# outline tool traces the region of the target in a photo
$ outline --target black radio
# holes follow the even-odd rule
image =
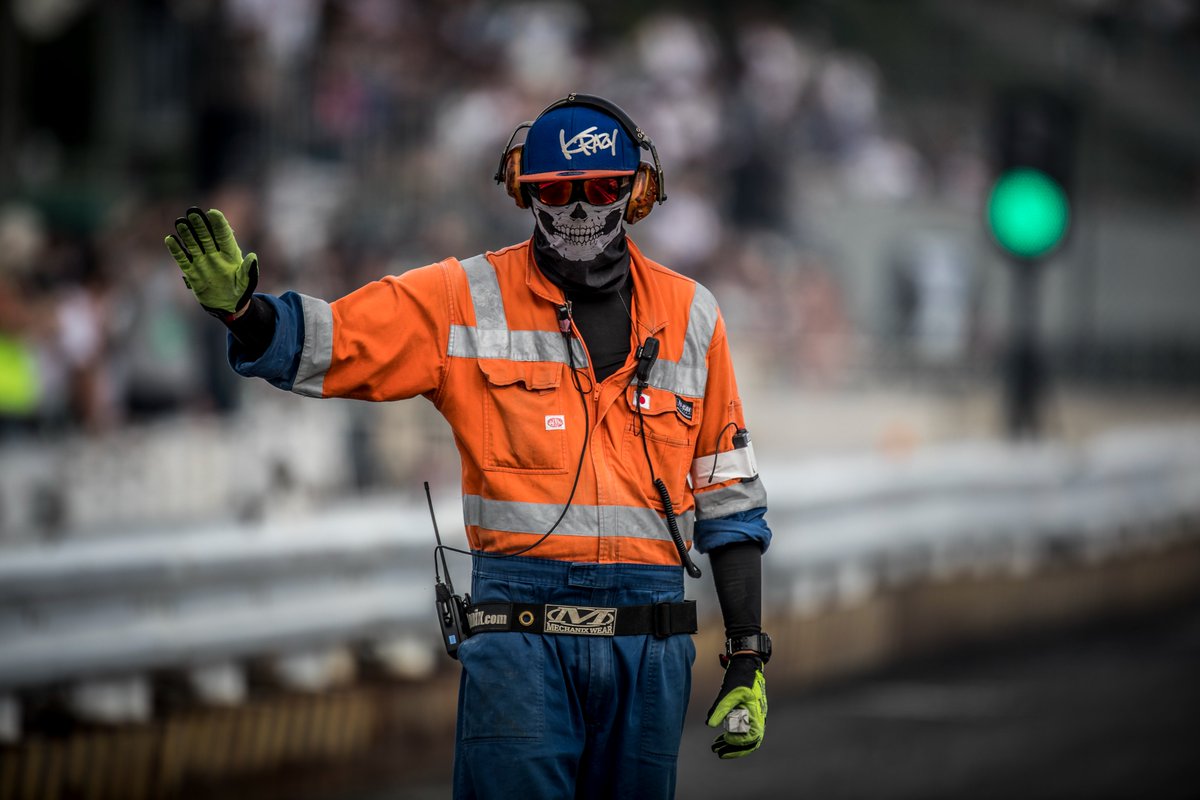
[[[454,594],[452,586],[439,580],[435,584],[436,606],[439,625],[447,653],[453,658],[457,658],[457,651],[462,642],[470,635],[466,614],[466,609],[470,602],[469,596],[465,598]]]
[[[435,551],[435,605],[439,626],[445,647],[449,656],[457,660],[457,650],[470,635],[470,630],[466,610],[470,603],[470,596],[460,596],[454,593],[451,576],[446,563],[432,502],[429,484],[425,481],[424,486],[437,543]],[[444,582],[438,567],[439,556],[441,560],[441,567],[446,573]]]

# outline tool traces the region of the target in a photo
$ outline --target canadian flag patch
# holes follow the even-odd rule
[[[565,429],[565,415],[545,415],[545,430],[560,430]]]

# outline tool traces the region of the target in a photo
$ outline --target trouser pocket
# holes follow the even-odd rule
[[[695,646],[690,635],[677,635],[662,639],[648,637],[644,658],[643,710],[641,740],[642,751],[647,754],[673,759],[677,757],[691,689],[691,670],[695,655]]]
[[[545,687],[544,650],[540,635],[517,633],[481,633],[470,638],[460,646],[458,653],[463,673],[460,685],[460,710],[463,740],[536,740],[542,738],[545,721],[544,696]]]

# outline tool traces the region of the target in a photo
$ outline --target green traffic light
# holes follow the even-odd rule
[[[999,177],[993,186],[988,204],[988,223],[994,237],[1004,249],[1021,258],[1032,259],[1045,255],[1060,243],[1067,229],[1070,215],[1066,194],[1060,185],[1044,173],[1033,168],[1018,168],[1006,172]]]

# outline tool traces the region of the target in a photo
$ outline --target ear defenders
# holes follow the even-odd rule
[[[667,199],[664,177],[657,152],[652,140],[642,131],[622,109],[605,99],[590,95],[572,93],[544,109],[538,118],[562,106],[579,105],[590,107],[606,113],[616,119],[626,132],[640,148],[649,151],[654,165],[642,161],[632,177],[633,182],[629,201],[623,218],[629,224],[634,224],[649,215],[655,203],[662,203]],[[515,130],[501,154],[494,180],[503,185],[518,207],[524,209],[529,207],[527,196],[520,181],[523,143],[514,144],[521,132],[530,128],[535,121],[522,122]]]

